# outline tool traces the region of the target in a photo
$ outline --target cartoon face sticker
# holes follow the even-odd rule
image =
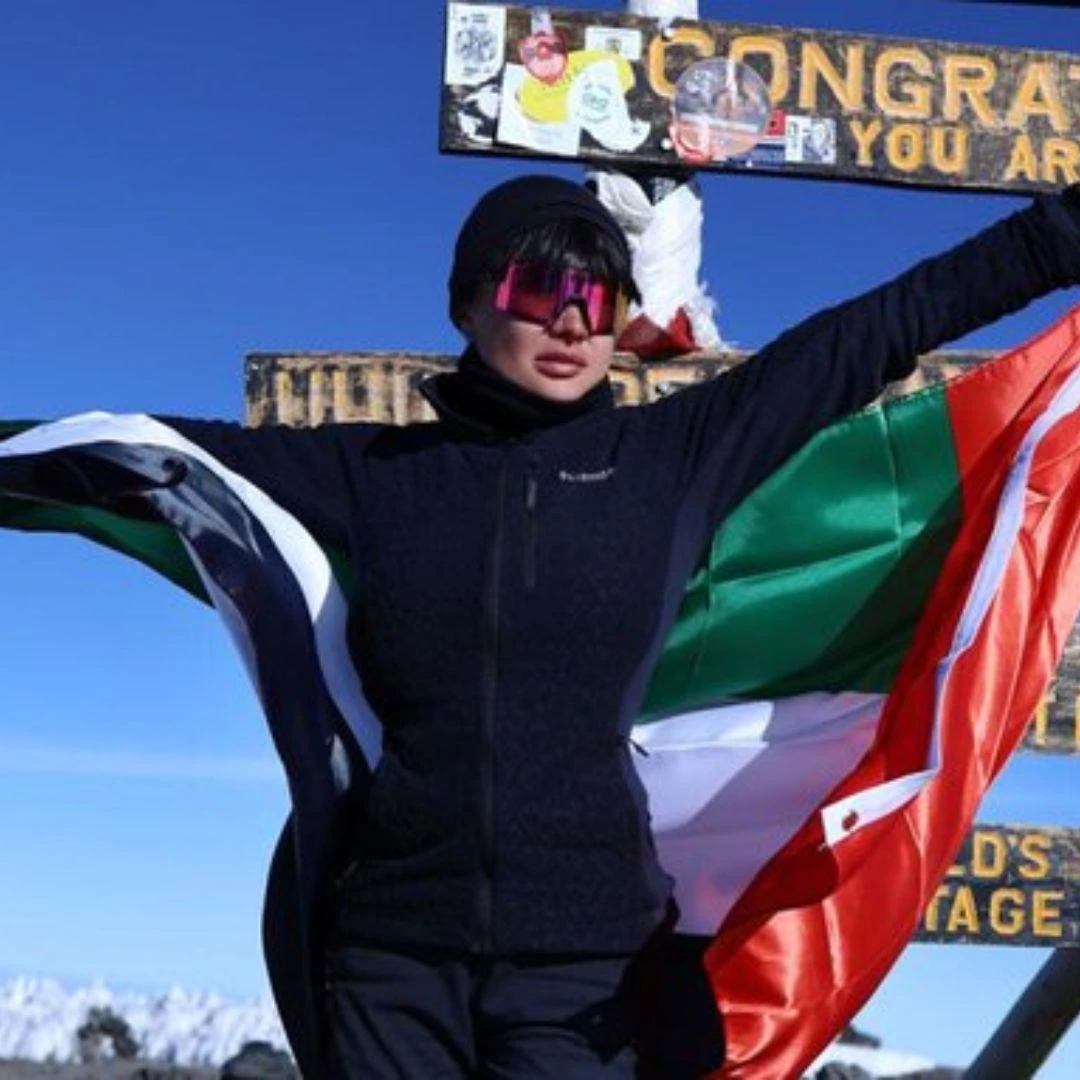
[[[593,62],[582,68],[574,80],[569,91],[567,105],[570,116],[604,148],[614,152],[627,152],[637,149],[649,134],[650,126],[647,121],[634,119],[630,114],[616,58],[611,57]]]
[[[672,117],[669,131],[673,147],[680,158],[695,164],[722,161],[746,153],[759,141],[769,124],[772,111],[767,85],[750,66],[723,58],[712,58],[694,63],[679,77],[672,102]]]
[[[613,79],[595,79],[587,68],[575,81],[577,116],[583,125],[603,123],[609,119],[615,110],[616,100],[621,100],[622,96],[617,81]]]
[[[528,73],[544,83],[553,84],[561,78],[567,67],[569,49],[566,36],[562,31],[549,28],[535,31],[522,41],[519,46],[519,55]]]

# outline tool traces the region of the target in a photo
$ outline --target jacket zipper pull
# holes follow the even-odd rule
[[[524,504],[525,512],[525,537],[524,568],[525,588],[529,591],[534,590],[536,583],[536,511],[538,500],[538,492],[537,467],[535,462],[530,461],[528,465],[525,480]]]

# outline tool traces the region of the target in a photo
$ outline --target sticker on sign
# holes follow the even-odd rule
[[[477,86],[496,76],[503,68],[506,46],[506,8],[486,5],[452,3],[448,5],[445,68],[445,81],[447,85]]]

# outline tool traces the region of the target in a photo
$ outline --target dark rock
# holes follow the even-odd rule
[[[112,1059],[91,1063],[70,1063],[40,1062],[0,1059],[0,1080],[219,1080],[219,1070],[215,1068],[187,1067],[143,1060],[136,1061]]]
[[[827,1064],[814,1075],[814,1080],[874,1080],[874,1076],[862,1068],[854,1065],[832,1062]]]
[[[274,1048],[268,1043],[260,1041],[245,1043],[238,1054],[223,1064],[220,1075],[221,1080],[299,1080],[299,1073],[288,1053]]]
[[[126,1020],[107,1007],[93,1007],[88,1010],[86,1019],[77,1031],[80,1060],[85,1063],[95,1063],[113,1056],[124,1061],[137,1058],[139,1047]]]
[[[866,1047],[877,1049],[881,1048],[881,1039],[858,1030],[854,1025],[848,1024],[837,1038],[838,1043],[849,1045]]]
[[[888,1080],[963,1080],[964,1072],[959,1069],[938,1067],[933,1069],[914,1072],[891,1078]]]
[[[146,1065],[136,1070],[131,1076],[131,1080],[205,1080],[208,1075],[208,1071],[172,1066]]]
[[[95,1080],[219,1080],[219,1071],[214,1067],[184,1066],[154,1062],[148,1062],[135,1071],[122,1074],[117,1077],[103,1075]]]

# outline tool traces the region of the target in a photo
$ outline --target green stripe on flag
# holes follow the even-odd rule
[[[129,518],[118,513],[87,506],[73,506],[0,495],[0,527],[18,530],[75,534],[103,545],[140,562],[179,586],[199,600],[210,603],[201,579],[175,529],[170,524]],[[352,580],[353,570],[347,554],[335,548],[323,548],[332,572],[340,587],[347,589]],[[0,441],[36,426],[34,421],[0,421]]]
[[[176,533],[169,525],[129,520],[119,515],[87,507],[73,507],[5,497],[0,497],[0,528],[74,534],[97,542],[143,563],[204,602],[209,602],[201,581]]]
[[[94,541],[140,561],[204,602],[210,602],[200,578],[179,538],[171,526],[161,523],[131,520],[118,514],[89,507],[71,506],[0,496],[0,528],[75,534]],[[1,421],[0,439],[11,437],[37,425],[32,421]]]
[[[913,634],[918,617],[958,529],[961,511],[959,478],[945,395],[940,385],[847,418],[820,433],[737,508],[713,538],[704,567],[690,581],[679,617],[666,643],[646,696],[642,719],[654,719],[732,699],[771,698],[815,691],[887,692]]]

